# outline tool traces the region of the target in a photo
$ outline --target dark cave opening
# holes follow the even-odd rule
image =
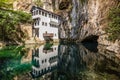
[[[95,35],[91,35],[82,40],[82,44],[84,42],[97,42],[95,43],[99,42],[97,41],[99,37],[100,36]]]
[[[91,35],[91,36],[86,37],[82,42],[83,45],[89,50],[93,52],[97,52],[98,51],[97,47],[98,45],[98,41],[97,41],[99,37],[100,36],[95,35]]]

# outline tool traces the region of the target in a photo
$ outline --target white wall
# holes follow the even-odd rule
[[[59,19],[57,18],[58,19],[52,18],[50,18],[48,12],[45,13],[47,13],[47,17],[42,15],[42,11],[41,14],[35,15],[32,16],[33,19],[40,18],[39,25],[37,25],[35,26],[34,24],[34,28],[39,28],[39,36],[40,40],[44,40],[43,36],[43,32],[44,34],[47,30],[47,33],[53,33],[54,35],[53,39],[58,39],[58,27],[51,27],[50,25],[50,21],[51,21],[55,22],[59,24]],[[43,25],[42,26],[42,22],[47,23],[47,26]],[[38,10],[37,8],[36,10]],[[56,33],[56,37],[55,35]],[[58,16],[57,15],[57,17],[58,17]]]

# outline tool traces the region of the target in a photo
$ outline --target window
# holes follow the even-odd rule
[[[36,20],[34,23],[35,27],[36,25]]]
[[[38,26],[40,24],[40,20],[42,19],[38,18],[37,20],[38,22]]]
[[[51,23],[50,26],[51,28]]]
[[[38,24],[39,26],[39,20],[37,20]]]
[[[36,10],[36,15],[38,15],[38,10]]]
[[[56,34],[55,35],[56,37]]]
[[[47,13],[45,13],[46,18],[47,17]]]
[[[41,16],[41,11],[39,9],[39,13]]]
[[[45,63],[47,61],[45,58]]]
[[[57,19],[58,19],[57,15],[56,18]]]
[[[51,18],[51,14],[49,14],[50,19]]]
[[[45,26],[47,26],[47,23],[45,23]]]
[[[42,12],[43,17],[44,16],[44,12]]]
[[[42,60],[42,63],[44,63],[44,60]]]
[[[54,15],[52,13],[52,18],[54,18]]]
[[[47,34],[47,30],[45,33]]]
[[[36,9],[34,12],[34,15],[36,15]]]
[[[44,22],[42,22],[42,25],[44,25]]]

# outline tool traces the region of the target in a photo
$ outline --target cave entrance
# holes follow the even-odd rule
[[[97,45],[98,47],[98,41],[97,41],[99,37],[100,36],[95,35],[91,35],[82,40],[82,44],[89,50],[93,52],[98,52]]]
[[[97,41],[99,37],[100,36],[95,35],[91,35],[82,40],[82,42],[97,42]]]

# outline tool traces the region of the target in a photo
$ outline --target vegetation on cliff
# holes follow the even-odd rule
[[[43,7],[43,2],[40,0],[35,0],[34,2],[37,6],[42,7]]]
[[[20,24],[32,23],[30,22],[32,22],[31,15],[27,13],[19,11],[14,11],[13,12],[11,3],[7,2],[8,0],[7,1],[5,0],[1,1],[0,2],[0,41],[8,41],[6,42],[10,41],[11,43],[11,41],[15,43],[20,42],[24,41],[23,40],[23,37],[24,39],[27,35],[21,30]],[[4,6],[3,4],[4,2]]]
[[[118,6],[115,7],[110,10],[109,13],[108,17],[109,21],[108,26],[110,26],[106,28],[106,32],[107,32],[109,36],[108,39],[112,41],[114,41],[118,39],[119,41],[120,39],[120,4],[119,2]]]

